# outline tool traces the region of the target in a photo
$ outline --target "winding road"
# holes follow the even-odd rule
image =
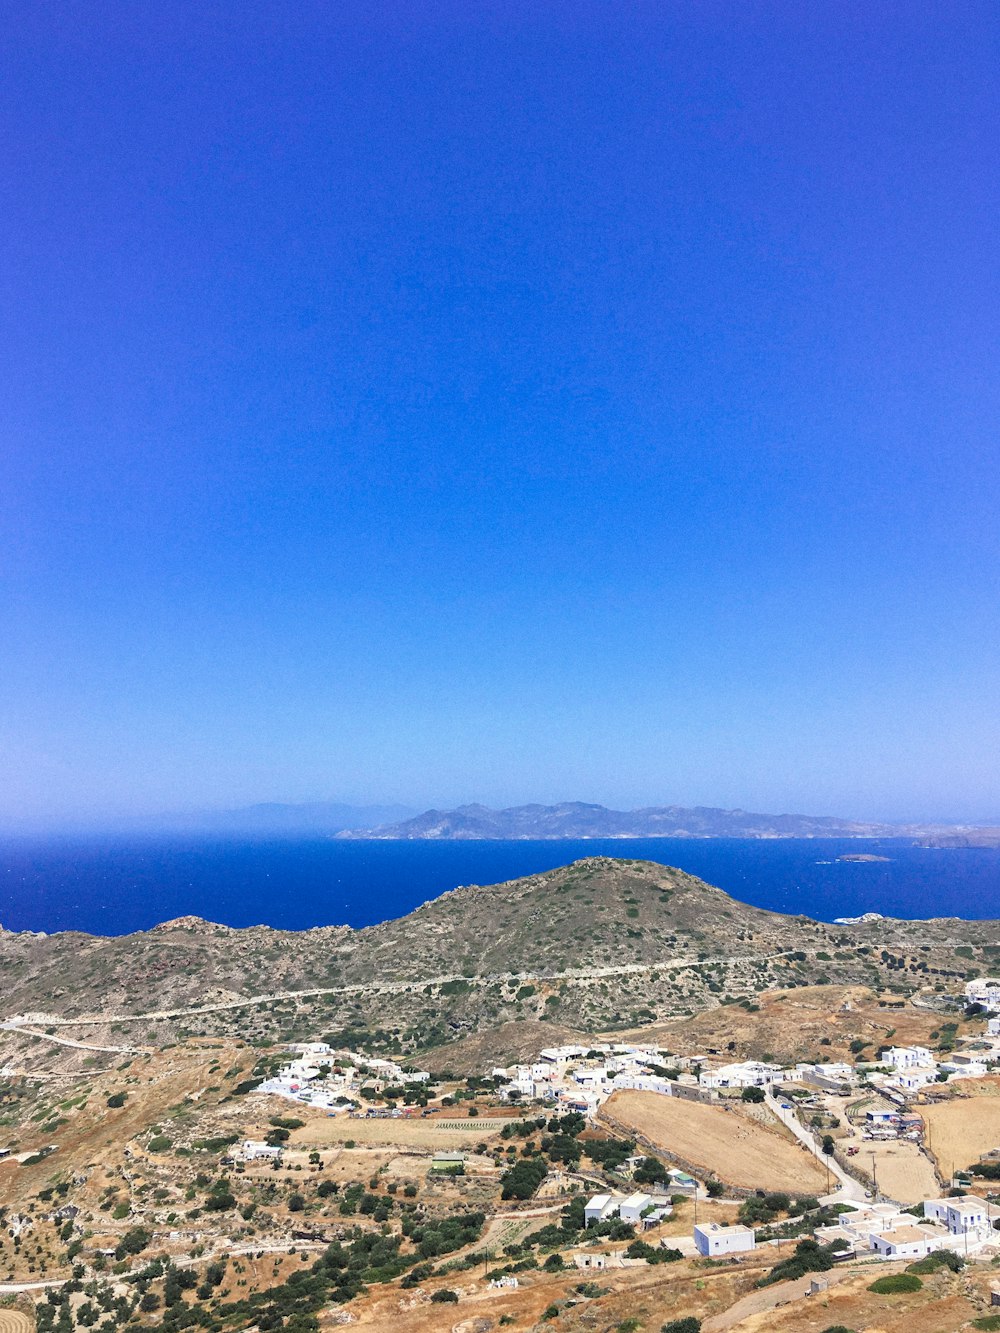
[[[662,959],[654,963],[620,965],[546,973],[521,972],[493,973],[472,977],[456,974],[392,982],[370,982],[258,994],[240,999],[207,1005],[133,1013],[117,1013],[70,1018],[39,1013],[12,1016],[0,1024],[0,1028],[12,1031],[26,1031],[41,1023],[47,1026],[77,1027],[189,1018],[253,1007],[257,1005],[329,995],[376,994],[401,994],[460,981],[472,985],[489,985],[497,983],[519,984],[537,982],[598,981],[615,976],[642,975],[665,969],[767,961],[803,953],[816,953],[816,949],[791,949],[773,953],[699,958],[688,956]],[[138,1048],[94,1047],[100,1050],[133,1051]],[[37,1032],[33,1035],[51,1035]]]

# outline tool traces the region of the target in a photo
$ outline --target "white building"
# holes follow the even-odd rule
[[[901,1072],[886,1081],[886,1086],[894,1086],[905,1092],[915,1092],[936,1080],[937,1075],[935,1069],[912,1069]]]
[[[652,1205],[651,1197],[648,1193],[640,1192],[635,1192],[621,1202],[619,1208],[619,1215],[622,1221],[636,1225],[640,1223],[644,1211]]]
[[[898,1071],[932,1067],[934,1063],[933,1055],[929,1049],[917,1046],[910,1047],[892,1047],[882,1053],[879,1059],[880,1064],[888,1065]]]
[[[584,1209],[585,1225],[589,1226],[603,1221],[617,1213],[620,1199],[611,1194],[594,1195],[586,1204]]]
[[[990,1226],[989,1208],[986,1202],[977,1196],[968,1196],[925,1201],[923,1205],[925,1217],[943,1222],[952,1235],[962,1235],[986,1229]]]
[[[539,1059],[555,1065],[563,1065],[574,1059],[579,1059],[586,1055],[586,1048],[576,1045],[565,1045],[560,1047],[544,1048],[539,1052]]]
[[[977,1058],[961,1054],[957,1054],[940,1063],[941,1070],[959,1078],[976,1078],[985,1077],[988,1072],[987,1065]]]
[[[965,994],[967,1002],[981,1004],[989,1008],[1000,1009],[1000,980],[993,978],[983,978],[968,982],[965,988]]]
[[[896,1229],[871,1235],[871,1246],[880,1257],[887,1259],[920,1259],[943,1245],[941,1233],[923,1230],[916,1226],[902,1226]]]
[[[842,1062],[831,1062],[827,1063],[800,1063],[794,1068],[798,1080],[804,1080],[819,1079],[825,1082],[853,1084],[857,1081],[857,1070],[852,1066]],[[790,1075],[786,1074],[786,1080]]]
[[[280,1147],[271,1145],[261,1141],[247,1140],[241,1144],[240,1154],[245,1161],[251,1161],[261,1159],[276,1159],[281,1157],[282,1151]]]
[[[704,1086],[711,1088],[722,1088],[769,1087],[776,1082],[784,1082],[784,1072],[779,1066],[755,1061],[748,1061],[723,1066],[716,1069],[703,1071],[700,1076],[699,1082]]]
[[[693,1230],[693,1237],[698,1252],[704,1256],[713,1256],[730,1253],[752,1251],[755,1246],[755,1236],[752,1229],[742,1225],[722,1226],[715,1222],[696,1225]]]

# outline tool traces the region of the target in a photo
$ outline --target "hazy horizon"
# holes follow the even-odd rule
[[[0,397],[0,827],[59,829],[347,791],[353,804],[501,806],[587,797],[620,809],[674,803],[887,820],[983,821],[1000,812],[1000,525],[997,520],[1000,313],[998,11],[981,0],[810,8],[767,4],[471,6],[444,0],[352,10],[305,0],[300,5],[47,7],[15,0],[5,65],[4,297],[0,319],[7,371]]]
[[[281,836],[280,814],[284,811],[290,817],[285,826],[289,837],[309,836],[326,828],[368,828],[401,821],[432,810],[452,810],[463,806],[480,805],[501,809],[530,805],[551,806],[574,802],[627,811],[667,807],[739,810],[754,814],[829,817],[858,822],[993,827],[1000,826],[998,814],[950,814],[930,813],[870,814],[866,812],[806,808],[793,805],[765,809],[736,802],[730,805],[709,801],[653,800],[618,806],[612,801],[568,797],[549,800],[497,800],[492,802],[473,800],[410,802],[356,802],[331,800],[283,801],[262,800],[249,803],[125,813],[121,811],[43,819],[12,821],[0,815],[0,836],[55,837],[89,836],[106,837],[151,834],[242,836],[258,826],[265,833]],[[320,817],[320,811],[327,808],[351,813],[352,817],[331,821]],[[268,823],[264,814],[275,811],[275,824]]]

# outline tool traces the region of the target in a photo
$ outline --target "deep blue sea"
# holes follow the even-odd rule
[[[1000,849],[930,850],[892,841],[671,839],[510,842],[357,842],[315,838],[242,841],[230,838],[161,837],[37,840],[0,840],[0,924],[11,930],[75,930],[120,935],[189,913],[237,927],[260,923],[293,930],[328,924],[366,925],[399,916],[456,885],[494,883],[594,855],[649,859],[678,866],[720,887],[744,902],[782,912],[801,912],[823,920],[870,911],[902,917],[954,916],[1000,919]],[[892,858],[884,863],[837,862],[837,855],[869,851]]]

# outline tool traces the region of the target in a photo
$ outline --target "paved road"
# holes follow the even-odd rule
[[[778,1099],[769,1091],[765,1091],[765,1103],[774,1114],[817,1159],[826,1168],[840,1181],[840,1188],[824,1198],[824,1202],[865,1202],[865,1190],[863,1185],[852,1177],[832,1156],[825,1154],[813,1135],[798,1119],[794,1112],[785,1110]]]

